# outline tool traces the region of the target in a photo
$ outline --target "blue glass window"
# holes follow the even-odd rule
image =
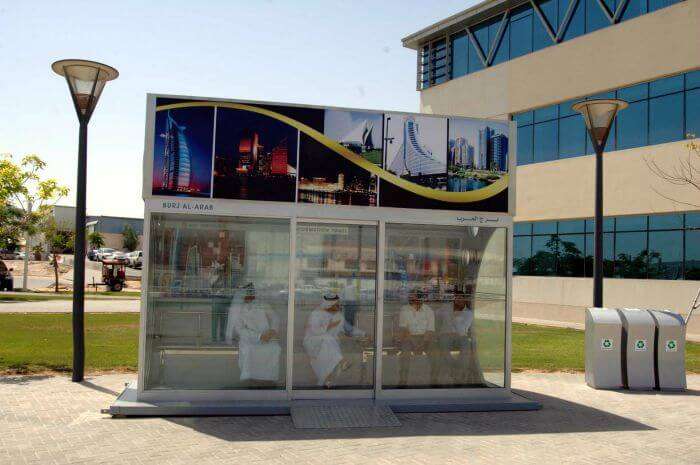
[[[680,0],[649,0],[649,4],[648,11],[651,12],[655,11],[662,8],[672,5],[678,2]]]
[[[581,99],[568,100],[570,101],[563,102],[558,105],[559,117],[561,118],[576,115],[580,115],[580,113],[572,109],[572,105]]]
[[[613,217],[604,217],[603,222],[603,232],[610,232],[614,231],[615,225],[615,221]],[[594,219],[586,219],[586,232],[591,233],[595,232],[595,226],[594,228],[595,223]]]
[[[556,265],[557,243],[556,235],[549,236],[532,236],[532,274],[543,276],[552,276],[556,274]]]
[[[700,230],[686,230],[685,235],[685,279],[700,280]]]
[[[660,215],[649,215],[649,229],[652,230],[675,229],[683,229],[683,214],[662,214]]]
[[[532,223],[533,229],[533,234],[557,234],[557,221],[539,221]]]
[[[483,23],[472,28],[472,34],[480,46],[485,57],[488,53],[488,26]],[[473,43],[470,43],[468,61],[469,72],[471,73],[480,70],[484,68],[483,63]]]
[[[567,220],[563,221],[558,221],[558,230],[559,234],[577,233],[581,233],[585,232],[585,220]]]
[[[495,65],[509,60],[509,46],[510,42],[509,37],[510,34],[509,29],[509,23],[507,20],[504,26],[506,26],[502,36],[496,44],[497,35],[502,23],[502,17],[498,17],[490,22],[488,29],[489,31],[489,52],[491,47],[497,47],[493,58],[492,65]],[[485,49],[485,52],[488,56],[488,53]]]
[[[532,36],[533,26],[532,24],[533,18],[531,9],[529,9],[527,14],[522,14],[516,18],[515,13],[511,17],[509,43],[510,41],[510,55],[512,59],[532,52]]]
[[[604,277],[612,277],[614,268],[614,238],[613,233],[605,233],[603,236],[603,273]],[[586,234],[585,255],[585,277],[593,277],[594,257],[594,235],[590,234]]]
[[[518,223],[514,223],[514,235],[528,235],[532,234],[532,223],[528,222],[516,222]]]
[[[647,215],[635,215],[633,216],[622,216],[616,217],[616,231],[642,231],[647,229]]]
[[[567,27],[562,37],[562,40],[568,40],[581,35],[585,34],[585,6],[580,0],[559,0],[559,15],[558,22],[560,26],[563,24],[567,10],[572,2],[575,2],[574,10]]]
[[[517,131],[517,161],[518,165],[525,165],[533,162],[533,126],[527,126],[519,127]]]
[[[547,122],[535,124],[534,129],[533,156],[534,162],[541,162],[555,160],[558,152],[557,147],[557,120],[553,120]]]
[[[650,123],[649,126],[649,143],[653,145],[683,139],[683,102],[684,98],[683,94],[678,93],[652,99],[649,100]]]
[[[620,150],[630,148],[643,146],[647,144],[648,126],[648,102],[645,100],[630,103],[629,107],[618,114],[616,122],[617,126],[617,149]]]
[[[686,116],[685,123],[686,127],[685,132],[688,137],[700,137],[700,89],[696,89],[685,92],[685,106]]]
[[[585,154],[586,140],[587,134],[582,115],[577,115],[559,119],[559,158],[565,158],[579,156]]]
[[[468,54],[469,40],[468,35],[464,32],[463,32],[452,37],[451,42],[451,51],[452,77],[454,78],[468,74]]]
[[[685,85],[686,89],[700,88],[700,70],[691,72],[685,74]]]
[[[592,32],[611,25],[610,21],[596,0],[585,0],[586,12],[586,32]]]
[[[520,236],[514,238],[513,243],[514,251],[513,249],[514,262],[514,266],[513,268],[514,274],[521,274],[525,275],[530,274],[530,264],[532,241],[532,236]]]
[[[537,14],[533,12],[533,51],[539,50],[554,44],[545,27]],[[550,25],[552,30],[556,31],[558,27],[558,11],[557,0],[546,0],[537,2],[545,18]]]
[[[517,122],[518,126],[522,126],[528,124],[532,124],[533,122],[533,113],[532,111],[528,111],[526,112],[518,113],[513,115],[513,120]]]
[[[584,264],[585,236],[582,234],[565,234],[558,236],[559,242],[557,249],[557,275],[571,277],[584,277]]]
[[[682,91],[684,87],[684,75],[678,75],[670,77],[656,80],[649,83],[649,97],[655,97]]]
[[[683,257],[683,231],[655,231],[649,233],[649,279],[682,279]]]
[[[558,105],[551,105],[546,107],[545,107],[534,110],[534,122],[542,122],[558,118]]]
[[[622,21],[628,20],[642,15],[647,13],[647,0],[629,0],[621,16]]]
[[[700,228],[700,212],[690,212],[685,214],[685,227],[688,228]]]
[[[648,83],[644,83],[620,89],[617,92],[617,97],[628,102],[634,102],[639,100],[643,100],[648,98]]]
[[[647,248],[647,232],[625,232],[623,233],[617,233],[615,239],[615,267],[614,276],[619,278],[640,279],[645,279],[647,276],[647,261],[648,257]]]

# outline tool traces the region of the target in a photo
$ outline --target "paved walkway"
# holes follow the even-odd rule
[[[68,313],[72,311],[72,300],[47,300],[45,301],[23,302],[0,302],[0,313]],[[85,300],[85,312],[102,312],[106,313],[129,312],[140,312],[140,299],[125,299],[121,298],[112,300],[102,299],[89,299]]]
[[[560,374],[515,374],[513,383],[522,393],[543,403],[543,410],[535,412],[429,414],[400,414],[401,427],[383,429],[295,430],[289,417],[230,417],[113,419],[99,413],[134,375],[116,374],[95,377],[81,384],[73,384],[66,377],[0,378],[0,464],[128,463],[189,464],[352,464],[451,464],[482,463],[490,465],[505,463],[670,464],[700,464],[697,427],[700,416],[700,376],[689,377],[691,391],[684,394],[670,394],[597,391],[584,386],[582,375]]]

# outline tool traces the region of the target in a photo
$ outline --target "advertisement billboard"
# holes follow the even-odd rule
[[[153,95],[148,131],[152,131],[146,149],[147,183],[144,196],[190,197],[319,204],[471,211],[501,213],[511,213],[509,200],[514,162],[515,132],[508,121],[406,113],[228,100],[213,100]]]

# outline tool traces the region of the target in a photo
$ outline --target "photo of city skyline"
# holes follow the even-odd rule
[[[446,190],[447,178],[447,145],[446,141],[447,129],[447,120],[444,118],[405,114],[385,113],[386,170],[394,174],[417,184],[440,190]]]
[[[447,190],[454,192],[462,192],[476,190],[488,186],[502,177],[508,171],[509,155],[508,123],[491,122],[462,118],[449,118],[448,151],[447,155],[448,167]]]
[[[205,107],[191,107],[156,112],[155,124],[152,182],[152,195],[211,197],[211,164],[214,126],[214,109]]]
[[[297,129],[270,117],[248,111],[219,107],[217,113],[214,170],[214,197],[232,199],[278,201],[294,202],[296,185],[298,133]]]
[[[324,134],[364,158],[381,167],[383,163],[382,145],[383,141],[383,113],[327,109],[324,116]]]

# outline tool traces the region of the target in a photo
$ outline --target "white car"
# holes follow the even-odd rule
[[[128,253],[127,256],[128,262],[128,266],[138,269],[142,268],[142,263],[143,255],[142,251],[138,250]]]
[[[110,254],[107,258],[111,260],[117,260],[125,262],[128,262],[129,259],[126,253],[119,251],[115,251]]]
[[[110,259],[112,254],[117,251],[115,249],[111,248],[98,248],[95,254],[97,261],[102,261],[105,259]]]

